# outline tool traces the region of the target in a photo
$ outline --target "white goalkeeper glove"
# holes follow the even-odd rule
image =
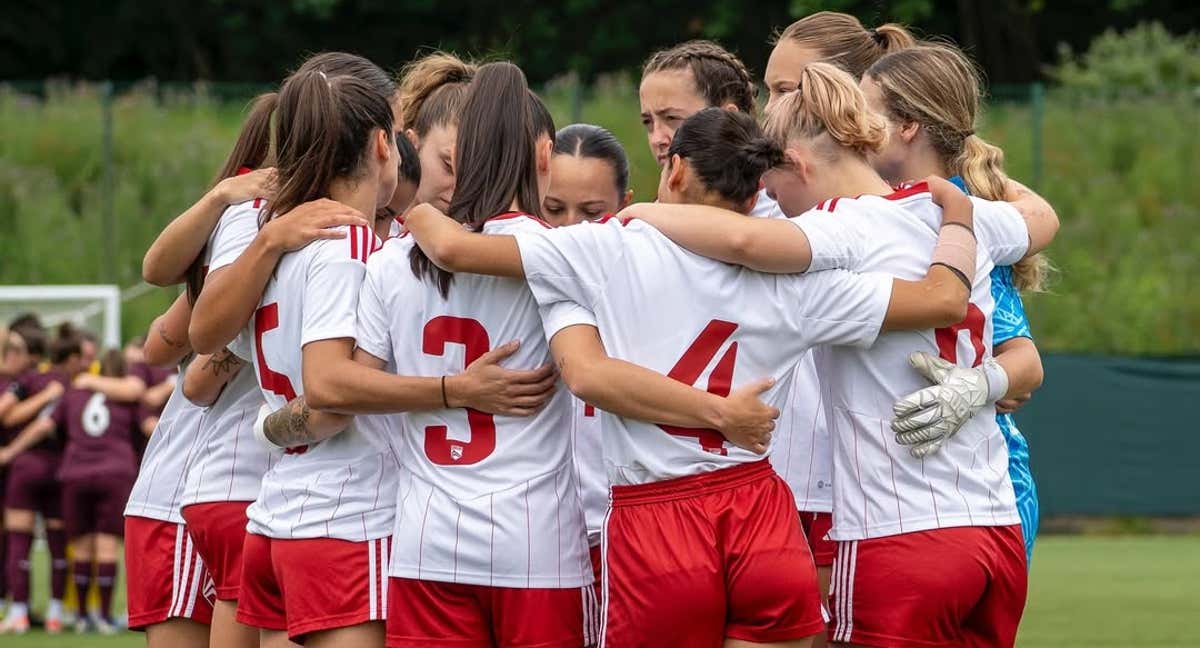
[[[992,358],[986,359],[980,366],[973,368],[961,368],[945,360],[924,352],[916,352],[909,357],[910,365],[935,385],[902,397],[893,406],[895,417],[891,425],[898,444],[910,446],[910,453],[917,458],[923,458],[936,452],[969,420],[982,408],[1002,398],[1008,390],[1008,378],[1003,368]]]

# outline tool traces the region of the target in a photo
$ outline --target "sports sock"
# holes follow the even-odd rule
[[[51,558],[51,599],[61,601],[65,596],[68,562],[66,557],[67,549],[67,538],[64,529],[46,529],[46,535],[47,543]]]
[[[9,593],[14,604],[27,604],[29,599],[29,579],[30,559],[29,555],[33,538],[31,533],[27,532],[9,531],[5,568],[8,575]]]
[[[61,599],[55,598],[51,598],[48,602],[46,614],[46,619],[56,619],[61,620],[63,613],[63,603]]]
[[[114,562],[106,562],[97,564],[97,577],[96,581],[98,586],[100,599],[100,610],[101,618],[107,621],[111,621],[111,606],[113,594],[117,573],[117,564]]]
[[[28,616],[28,606],[26,602],[13,602],[9,607],[5,619],[11,619],[23,616]]]
[[[92,563],[76,560],[73,564],[73,581],[75,585],[76,597],[80,603],[79,607],[81,611],[86,607],[86,602],[88,599],[88,594],[91,588],[93,567]]]
[[[8,591],[7,582],[8,571],[6,567],[3,563],[7,560],[7,552],[6,547],[8,533],[0,529],[0,600],[1,602]]]

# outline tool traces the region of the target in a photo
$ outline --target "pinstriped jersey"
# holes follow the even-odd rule
[[[938,330],[887,332],[870,349],[831,348],[818,370],[830,396],[825,402],[833,450],[835,476],[832,539],[856,540],[945,527],[1006,525],[1018,523],[1012,487],[1007,471],[1007,451],[992,410],[978,412],[937,454],[918,460],[897,443],[889,427],[894,400],[928,385],[906,360],[913,351],[924,350],[966,367],[975,366],[991,355],[991,314],[993,307],[989,274],[994,264],[1011,264],[1025,254],[1030,240],[1023,219],[1007,204],[973,199],[977,240],[976,274],[966,320],[958,325]],[[869,196],[829,200],[813,211],[791,220],[806,233],[813,250],[813,269],[835,266],[861,270],[880,270],[913,280],[925,276],[942,217],[923,182],[885,197]]]
[[[771,463],[793,492],[797,510],[808,512],[828,512],[832,510],[832,454],[823,404],[824,397],[822,384],[818,377],[816,358],[827,347],[815,347],[804,355],[795,370],[791,390],[777,422]]]
[[[390,494],[394,492],[397,464],[387,438],[391,435],[390,418],[385,416],[357,416],[344,431],[325,441],[290,450],[264,475],[258,497],[247,510],[249,532],[280,539],[321,537],[355,541],[379,539],[391,533],[394,507]],[[303,392],[301,349],[307,344],[324,340],[356,337],[356,312],[368,256],[381,245],[371,230],[357,226],[338,228],[347,234],[343,239],[317,241],[281,259],[250,325],[254,369],[265,401],[273,409],[278,409]]]
[[[140,465],[137,478],[124,511],[125,516],[136,516],[181,524],[185,521],[180,514],[188,465],[194,460],[199,429],[205,416],[205,410],[192,404],[182,393],[183,381],[178,379],[151,435]],[[181,365],[181,372],[186,370],[186,365]]]
[[[450,409],[403,413],[400,455],[403,470],[395,493],[396,515],[390,571],[393,576],[446,582],[524,588],[575,588],[592,582],[577,476],[572,461],[572,406],[575,400],[561,387],[542,410],[529,418],[494,416],[472,410]],[[359,310],[359,348],[396,366],[399,374],[421,376],[456,374],[488,350],[514,339],[521,342],[519,350],[502,363],[511,368],[532,369],[551,361],[547,340],[564,327],[593,321],[566,307],[549,309],[544,324],[535,301],[523,281],[466,274],[455,275],[447,298],[442,297],[433,283],[415,277],[410,269],[411,237],[387,240],[382,250],[370,259]],[[501,234],[547,227],[531,217],[515,213],[494,217],[482,228],[485,234]]]

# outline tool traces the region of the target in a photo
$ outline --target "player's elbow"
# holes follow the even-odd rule
[[[458,242],[452,236],[442,236],[421,247],[434,265],[448,272],[461,272],[465,256]]]
[[[169,276],[169,273],[164,272],[162,268],[155,250],[152,246],[146,253],[143,260],[142,269],[142,277],[145,282],[155,286],[166,287],[174,284],[177,278]]]
[[[200,376],[201,372],[187,371],[184,377],[182,390],[185,397],[193,404],[200,407],[209,407],[216,401],[220,393],[220,387],[211,383],[214,381],[206,380],[204,376]]]
[[[929,304],[929,315],[931,319],[929,328],[942,328],[954,326],[967,318],[969,293],[964,289],[951,291],[939,291]]]
[[[560,374],[565,385],[570,392],[580,399],[590,403],[604,401],[602,393],[603,383],[597,364],[592,361],[584,360],[563,365]]]
[[[193,351],[198,355],[218,353],[230,340],[222,340],[217,330],[200,316],[198,311],[193,311],[193,316],[188,325],[188,340]]]
[[[339,388],[335,381],[325,376],[319,376],[314,380],[307,376],[304,382],[305,391],[303,395],[305,401],[311,409],[336,412],[344,410],[351,404],[351,399],[347,398],[349,391]]]

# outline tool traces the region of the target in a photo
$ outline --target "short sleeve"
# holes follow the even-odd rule
[[[546,340],[550,340],[560,331],[571,326],[580,325],[586,325],[597,327],[596,319],[592,311],[576,303],[563,301],[545,305],[539,307],[539,313],[541,317]]]
[[[231,206],[223,213],[210,239],[208,271],[210,272],[233,263],[251,243],[258,234],[258,208],[253,207],[261,201],[254,200]]]
[[[858,268],[864,253],[864,245],[866,240],[861,232],[856,213],[843,207],[842,211],[835,213],[823,210],[814,209],[789,220],[804,232],[808,240],[812,258],[807,272],[816,272],[837,268],[853,270]]]
[[[317,246],[313,251],[314,257],[309,266],[304,290],[300,342],[301,347],[315,341],[344,338],[355,338],[358,303],[366,269],[365,263],[348,252],[345,240],[332,240],[311,244]],[[357,232],[351,232],[350,238],[357,236]]]
[[[366,273],[359,300],[357,315],[357,346],[372,355],[389,363],[393,356],[390,335],[390,317],[386,306],[384,290],[386,286],[381,279],[386,270],[382,254],[371,257],[368,261]]]
[[[1033,338],[1021,297],[1013,282],[1011,266],[996,266],[990,275],[992,294],[995,305],[993,313],[993,348],[1016,337]]]
[[[856,273],[843,270],[829,270],[801,275],[780,275],[783,322],[792,328],[792,333],[803,338],[809,347],[821,345],[871,346],[878,336],[889,306],[894,278],[886,273]]]
[[[994,264],[998,266],[1009,266],[1023,258],[1028,253],[1030,244],[1028,228],[1023,217],[1012,205],[1006,202],[984,200],[976,197],[972,197],[974,227],[980,244],[988,251]]]
[[[227,345],[227,349],[241,360],[246,363],[252,362],[252,348],[251,339],[245,328]]]
[[[593,307],[603,293],[608,277],[607,273],[623,255],[621,224],[613,217],[602,221],[581,223],[572,226],[540,231],[529,230],[514,233],[520,252],[528,285],[539,304],[544,305],[563,301],[576,303],[589,309]]]

